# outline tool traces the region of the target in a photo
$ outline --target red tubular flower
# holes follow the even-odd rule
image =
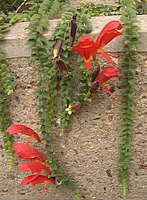
[[[44,193],[48,182],[50,182],[55,185],[56,184],[53,178],[49,178],[45,176],[41,175],[40,175],[35,178],[33,178],[37,175],[32,175],[25,177],[22,181],[22,185],[27,185],[31,183],[33,187],[34,186],[37,184],[45,183],[44,184],[44,186],[41,194],[39,198],[40,200],[41,198]]]
[[[21,159],[25,159],[35,161],[39,161],[44,162],[44,159],[42,155],[35,149],[31,146],[27,144],[19,143],[17,143],[13,145],[12,150],[15,151],[16,151],[16,157],[19,157]]]
[[[118,69],[113,66],[107,66],[107,67],[103,69],[103,70],[99,75],[97,79],[98,84],[99,82],[100,87],[101,87],[108,93],[112,95],[112,97],[116,98],[115,97],[103,84],[103,82],[105,82],[112,78],[113,77],[120,77],[120,75],[118,75]]]
[[[47,176],[39,175],[35,180],[34,177],[36,175],[32,175],[25,177],[22,181],[22,185],[26,185],[32,183],[32,186],[36,186],[34,185],[44,183],[51,182],[53,184],[55,184],[55,182],[53,178],[48,178]]]
[[[58,66],[60,72],[66,77],[68,76],[67,68],[64,62],[60,59],[56,59],[56,63]]]
[[[120,22],[121,21],[110,21],[110,22],[106,24],[98,36],[96,42],[96,47],[101,54],[110,62],[114,62],[110,57],[108,54],[106,54],[102,48],[114,38],[120,35],[121,35],[123,34],[118,31],[121,30],[123,27]]]
[[[26,171],[30,170],[32,174],[33,173],[37,173],[42,174],[40,173],[47,172],[50,176],[51,174],[51,172],[49,168],[43,164],[39,162],[35,162],[29,161],[30,162],[26,162],[19,165],[18,168],[20,171]]]
[[[94,82],[96,79],[100,71],[100,65],[98,65],[98,66],[92,74],[91,81],[92,82]]]
[[[118,69],[113,66],[109,66],[105,67],[99,75],[97,79],[98,82],[101,83],[108,81],[110,78],[115,77],[120,77],[120,75],[118,75]]]
[[[97,53],[96,44],[92,38],[93,37],[87,36],[89,35],[83,34],[85,35],[81,37],[78,42],[77,45],[73,46],[72,49],[78,53],[84,60],[84,63],[86,67],[87,71],[91,68],[91,64],[90,63],[91,57],[93,57],[94,62],[96,58],[96,51]]]
[[[71,21],[71,28],[70,37],[71,47],[73,45],[75,38],[77,27],[76,19],[77,15],[78,14],[74,14],[73,17],[73,19]]]
[[[22,133],[26,135],[30,136],[28,140],[27,145],[32,139],[33,138],[37,138],[35,139],[39,142],[41,142],[41,141],[37,133],[35,132],[30,128],[24,125],[19,125],[15,124],[15,125],[10,126],[7,130],[8,133],[12,135],[18,133]]]
[[[54,58],[53,56],[54,59],[58,57],[59,56],[62,44],[62,41],[60,40],[58,40],[57,39],[56,44],[54,48],[54,52],[53,50]]]

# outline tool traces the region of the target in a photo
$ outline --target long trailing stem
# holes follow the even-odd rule
[[[60,183],[64,183],[67,187],[75,192],[76,199],[80,199],[80,193],[78,189],[76,187],[68,178],[64,176],[60,170],[58,169],[56,164],[53,159],[53,149],[51,143],[51,131],[52,125],[54,121],[54,115],[56,108],[56,101],[57,89],[56,89],[58,82],[58,76],[59,72],[57,71],[57,67],[54,60],[52,59],[51,54],[49,57],[45,47],[46,43],[46,40],[43,35],[43,30],[44,30],[48,27],[48,23],[47,22],[48,16],[44,17],[43,13],[49,11],[50,10],[46,10],[47,6],[47,2],[46,0],[40,5],[35,5],[39,7],[38,8],[37,15],[32,15],[32,19],[28,28],[32,31],[32,32],[29,37],[28,43],[32,45],[32,54],[31,59],[34,60],[34,64],[38,67],[39,76],[38,77],[38,83],[37,85],[38,89],[36,92],[37,96],[38,94],[39,104],[38,106],[40,122],[41,127],[40,128],[42,135],[43,135],[46,142],[46,146],[48,154],[48,160],[53,173],[57,178]],[[44,24],[40,23],[43,20],[41,19],[45,19]],[[48,5],[49,8],[51,6],[49,5]]]
[[[6,151],[8,163],[8,168],[11,169],[13,161],[12,143],[12,138],[6,131],[10,124],[10,119],[8,109],[7,96],[13,93],[13,89],[14,87],[12,81],[11,75],[8,68],[8,64],[2,49],[0,49],[0,131],[2,134],[3,141],[4,143],[4,147]],[[1,36],[0,40],[3,40],[4,38],[3,34],[1,34]]]
[[[119,148],[120,152],[118,164],[118,169],[120,181],[122,185],[122,192],[125,196],[126,195],[128,188],[129,171],[130,163],[130,153],[131,143],[132,123],[133,119],[134,103],[134,79],[135,69],[137,65],[138,67],[137,57],[138,59],[138,54],[136,50],[136,46],[139,42],[137,30],[139,29],[137,25],[135,25],[136,21],[136,13],[135,8],[133,5],[133,1],[131,0],[123,0],[121,1],[122,7],[121,11],[122,17],[121,15],[121,20],[124,25],[124,33],[123,35],[125,39],[123,48],[124,54],[123,60],[121,61],[122,69],[123,74],[124,72],[124,77],[122,83],[122,84],[124,91],[122,95],[122,120],[121,124],[122,128],[121,139]]]

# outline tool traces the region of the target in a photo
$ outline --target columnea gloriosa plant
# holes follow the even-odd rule
[[[128,173],[130,157],[130,144],[134,106],[133,101],[133,95],[134,73],[137,62],[136,60],[137,54],[135,49],[138,42],[138,35],[134,33],[138,28],[134,23],[136,14],[132,0],[123,0],[119,3],[122,5],[121,10],[121,21],[114,20],[107,23],[99,34],[95,42],[88,34],[91,30],[87,20],[87,9],[84,4],[77,8],[69,8],[62,16],[62,22],[58,21],[55,31],[49,39],[50,48],[46,50],[47,41],[43,34],[48,27],[48,19],[53,17],[63,4],[69,5],[69,1],[51,0],[34,0],[31,4],[29,17],[25,13],[18,17],[14,16],[9,17],[10,24],[23,19],[29,18],[30,24],[27,28],[30,31],[27,43],[32,46],[31,59],[38,72],[37,83],[35,92],[38,98],[39,104],[37,108],[40,121],[40,131],[45,140],[48,158],[49,167],[45,165],[45,160],[38,150],[37,150],[30,145],[31,140],[35,140],[40,143],[41,139],[36,132],[30,128],[20,124],[16,124],[11,126],[7,109],[6,96],[13,93],[13,84],[11,80],[11,76],[7,67],[7,62],[1,49],[0,50],[0,63],[1,61],[0,75],[1,79],[0,84],[0,112],[1,116],[0,123],[0,131],[2,132],[4,144],[8,157],[9,169],[12,165],[12,151],[17,152],[15,156],[28,161],[19,165],[18,168],[22,172],[29,171],[33,174],[25,177],[22,181],[22,185],[32,184],[32,186],[43,183],[44,185],[42,192],[39,198],[40,200],[44,193],[48,183],[58,186],[58,182],[63,183],[70,189],[74,191],[76,199],[80,200],[80,191],[76,187],[58,168],[53,159],[53,149],[51,143],[51,130],[54,123],[54,118],[57,107],[56,98],[58,94],[58,87],[61,91],[60,136],[64,135],[64,131],[68,124],[70,115],[81,107],[84,101],[91,102],[92,98],[98,89],[102,89],[116,99],[116,97],[104,83],[115,77],[119,78],[118,68],[111,57],[102,48],[115,38],[122,35],[127,41],[123,48],[125,55],[121,63],[123,72],[125,76],[122,84],[125,89],[122,99],[122,138],[120,148],[120,158],[118,164],[119,177],[123,188],[123,194],[126,194],[128,186]],[[72,82],[74,78],[74,70],[71,65],[70,58],[74,53],[79,54],[84,62],[80,62],[79,83],[79,87],[76,92],[72,95]],[[25,144],[21,143],[12,144],[12,135],[16,135],[21,133],[27,135],[28,139]],[[102,69],[97,60],[97,52],[101,53],[105,59],[110,63]],[[111,10],[119,11],[118,7],[114,7],[105,6],[107,12]],[[89,12],[93,16],[95,12],[94,7],[91,5]],[[3,34],[0,34],[0,40],[4,39]],[[6,15],[3,15],[3,21]]]
[[[98,86],[104,90],[108,93],[115,97],[108,89],[104,84],[105,82],[114,77],[119,77],[117,68],[113,66],[108,66],[101,70],[99,65],[95,70],[91,65],[90,60],[92,56],[94,61],[96,60],[96,55],[97,51],[102,52],[101,48],[109,42],[115,37],[123,34],[118,32],[122,27],[119,21],[112,21],[107,24],[97,38],[96,42],[89,36],[85,34],[79,39],[78,44],[73,46],[72,50],[76,51],[84,59],[84,63],[86,67],[86,73],[89,74],[89,80],[93,85],[88,88],[86,95],[88,99],[94,93],[96,93]],[[31,146],[29,144],[33,138],[39,142],[41,141],[39,136],[32,129],[27,127],[23,125],[16,124],[11,126],[6,131],[11,135],[22,133],[29,137],[26,144],[21,143],[17,143],[13,145],[12,150],[16,152],[16,157],[22,159],[31,160],[19,165],[18,169],[22,171],[31,171],[31,173],[36,175],[32,175],[25,177],[22,181],[22,185],[32,184],[34,186],[40,183],[44,183],[44,187],[42,193],[40,197],[41,198],[45,190],[47,182],[51,182],[52,184],[56,184],[55,177],[51,177],[51,171],[55,173],[60,180],[64,182],[64,178],[62,178],[62,174],[58,177],[58,172],[53,160],[51,153],[52,149],[49,152],[49,156],[51,156],[49,159],[51,170],[45,165],[43,164],[45,161],[42,155],[35,149]],[[54,47],[52,61],[46,64],[45,65],[45,69],[41,68],[40,72],[47,73],[47,66],[53,64],[52,68],[56,68],[56,72],[61,73],[62,79],[60,80],[64,82],[60,83],[65,85],[70,81],[71,75],[71,70],[65,62],[64,56],[62,56],[64,43],[61,39],[57,39]],[[77,109],[81,106],[83,99],[71,105],[69,99],[68,95],[68,104],[64,105],[64,109],[65,117],[70,115]],[[77,27],[76,20],[77,15],[73,15],[71,23],[71,29],[70,36],[72,39],[72,43],[69,42],[69,46],[72,46],[76,37],[76,31]],[[49,142],[50,138],[46,134],[47,122],[51,127],[51,123],[52,119],[48,118],[46,125],[44,119],[42,119],[42,124],[41,128],[47,141],[46,142]],[[42,79],[39,78],[41,82],[37,85],[40,89],[39,94],[48,92],[45,90],[49,87],[46,85],[42,87]],[[70,184],[78,198],[80,198],[80,195],[78,189],[68,181],[66,181],[67,185]],[[44,96],[39,98],[43,103],[41,107],[42,111],[46,109],[44,105],[46,98]],[[108,55],[103,51],[104,56],[108,61],[112,61]],[[41,175],[43,172],[47,172],[48,176]],[[46,143],[48,148],[52,148],[50,144]],[[44,56],[47,58],[46,52],[44,50]],[[48,74],[53,78],[55,74]],[[42,113],[44,112],[40,112],[39,116],[43,117]],[[40,61],[36,61],[38,67],[38,64],[41,64]],[[50,98],[46,101],[49,105]],[[53,90],[49,90],[49,94],[52,95],[51,92]],[[64,123],[62,127],[66,127]],[[61,128],[62,126],[63,121],[61,122]],[[66,120],[63,117],[62,120]],[[38,35],[41,33],[39,31]],[[40,59],[42,58],[40,54]],[[45,74],[43,75],[47,78]]]
[[[138,32],[139,28],[135,23],[137,22],[136,17],[136,11],[134,5],[134,1],[130,0],[126,1],[127,0],[122,0],[122,4],[121,13],[122,14],[121,19],[122,23],[125,24],[124,29],[124,34],[123,36],[125,40],[124,47],[123,45],[124,56],[121,62],[122,67],[122,71],[124,74],[124,78],[122,82],[122,86],[124,90],[122,96],[122,120],[121,124],[122,128],[120,146],[119,145],[120,154],[118,164],[118,169],[120,181],[122,185],[122,192],[125,196],[128,190],[129,173],[130,161],[130,152],[131,140],[132,126],[134,106],[134,77],[136,69],[138,65],[138,59],[139,55],[136,48],[138,43],[139,43],[139,39]]]

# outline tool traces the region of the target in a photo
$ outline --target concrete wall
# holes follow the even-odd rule
[[[95,97],[92,103],[84,103],[79,111],[72,115],[70,124],[62,138],[58,138],[59,130],[59,115],[56,116],[56,124],[52,132],[52,141],[54,149],[54,158],[58,165],[68,177],[72,179],[75,184],[81,189],[82,196],[82,200],[147,200],[147,170],[139,168],[139,163],[141,159],[147,161],[147,140],[146,131],[147,127],[145,114],[146,115],[147,84],[146,80],[147,68],[146,24],[144,22],[147,16],[139,16],[141,28],[140,33],[143,42],[139,49],[143,51],[140,60],[140,65],[135,76],[135,110],[134,129],[132,135],[132,147],[131,151],[132,155],[130,173],[130,180],[128,196],[124,197],[121,194],[121,186],[118,180],[117,172],[118,150],[121,129],[120,125],[121,105],[121,95],[120,80],[116,79],[111,80],[109,84],[115,86],[115,94],[118,99],[113,99],[100,89],[97,96]],[[6,40],[2,45],[8,59],[9,67],[13,77],[15,85],[15,94],[10,95],[9,104],[10,115],[13,123],[24,124],[32,128],[40,134],[38,131],[39,127],[38,123],[39,121],[36,110],[37,100],[34,93],[34,84],[37,74],[35,67],[29,62],[30,50],[25,44],[28,32],[24,30],[28,23],[19,23],[14,25],[10,31],[6,35]],[[0,150],[0,200],[10,199],[19,200],[35,200],[39,198],[43,184],[34,188],[30,186],[21,186],[21,180],[28,174],[17,171],[17,166],[21,163],[20,159],[15,159],[14,167],[10,172],[7,168],[6,156],[1,141]],[[49,183],[46,193],[47,200],[74,200],[75,198],[73,193],[62,185],[55,190]],[[92,19],[93,29],[92,36],[96,36],[104,24],[113,19],[119,19],[114,15],[113,17],[100,17]],[[120,56],[120,44],[121,38],[117,38],[109,45],[105,49],[109,51],[114,60],[119,64]],[[34,144],[45,157],[45,146],[43,142],[40,147]],[[15,142],[25,141],[23,136],[15,138]],[[107,63],[99,54],[98,57],[102,65]],[[75,68],[77,68],[75,56],[71,62]],[[49,23],[54,27],[56,23],[54,20]],[[48,32],[45,36],[49,37],[52,32]]]
[[[5,36],[6,40],[1,42],[0,47],[2,47],[5,54],[7,58],[28,57],[29,57],[31,53],[31,49],[27,44],[26,46],[26,42],[28,38],[29,30],[26,29],[29,23],[27,22],[22,22],[24,23],[19,23],[15,24],[11,27],[10,31],[6,32]],[[93,30],[90,35],[96,40],[98,34],[106,23],[112,20],[119,20],[121,16],[108,16],[102,17],[104,16],[100,16],[98,17],[93,17],[88,21],[92,24]],[[140,26],[140,31],[139,31],[141,43],[138,46],[138,51],[141,52],[147,52],[147,46],[145,41],[147,41],[147,25],[146,23],[147,19],[147,15],[141,15],[137,17],[138,21],[138,25]],[[108,52],[119,52],[121,51],[122,43],[122,37],[117,37],[110,43],[104,49]],[[44,34],[46,38],[50,37],[57,23],[57,20],[50,20],[49,23],[49,27],[48,31]]]

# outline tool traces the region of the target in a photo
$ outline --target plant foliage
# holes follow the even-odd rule
[[[69,188],[75,192],[75,196],[79,199],[80,195],[79,191],[71,181],[66,177],[62,173],[58,168],[53,159],[53,148],[52,148],[50,135],[52,126],[54,122],[54,116],[56,109],[56,103],[57,89],[59,72],[58,71],[55,60],[53,58],[52,51],[47,52],[46,47],[47,42],[43,34],[44,30],[48,29],[48,19],[53,16],[60,7],[60,2],[54,1],[54,2],[45,0],[38,3],[36,0],[31,9],[31,12],[36,14],[32,14],[31,20],[28,28],[31,32],[30,33],[29,38],[27,43],[32,46],[32,52],[31,59],[38,70],[37,87],[36,93],[39,101],[38,110],[39,111],[38,115],[40,119],[40,130],[46,142],[46,146],[48,153],[48,161],[51,168],[53,172],[57,178],[58,182],[63,183]],[[56,38],[65,37],[67,40],[66,36],[69,32],[69,23],[65,21],[62,25],[62,31],[58,31],[58,35],[54,35],[52,41],[50,41],[50,47],[54,47]],[[68,49],[64,44],[64,52],[63,57],[68,58]],[[54,4],[54,12],[51,13],[50,10]]]
[[[0,131],[2,134],[4,144],[4,148],[5,146],[8,162],[8,168],[10,169],[12,166],[13,157],[12,150],[12,138],[6,131],[6,130],[10,124],[10,120],[9,116],[8,107],[7,97],[12,93],[13,93],[13,89],[14,87],[12,81],[11,75],[8,68],[8,64],[5,56],[1,48],[0,49]],[[1,22],[0,25],[0,30],[3,30],[7,28],[8,26],[3,25],[3,23],[2,21],[5,21],[6,16],[4,14]],[[4,40],[4,36],[1,32],[0,35],[0,40]]]
[[[2,11],[6,14],[11,11],[15,11],[18,7],[23,1],[24,0],[0,0],[0,11]]]
[[[130,165],[130,153],[132,126],[133,117],[134,105],[134,75],[136,70],[134,69],[138,66],[137,57],[138,59],[138,54],[136,50],[136,47],[139,42],[139,37],[137,32],[139,28],[135,23],[137,22],[136,19],[136,11],[132,0],[122,0],[121,3],[122,3],[121,14],[121,20],[124,25],[124,32],[123,36],[125,40],[124,41],[123,51],[125,52],[124,55],[122,62],[121,60],[122,70],[123,74],[124,72],[124,77],[122,83],[123,88],[124,90],[122,96],[122,120],[121,124],[122,128],[121,139],[119,148],[120,152],[120,156],[118,164],[118,169],[120,181],[122,185],[122,189],[124,196],[127,192],[128,188],[128,172]]]

